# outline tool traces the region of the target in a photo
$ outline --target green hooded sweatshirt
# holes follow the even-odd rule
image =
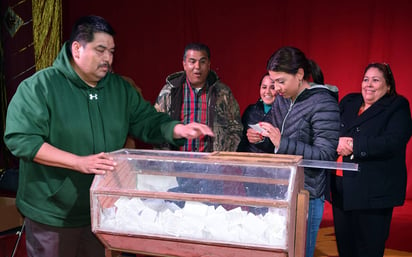
[[[66,43],[51,67],[41,70],[22,82],[19,86],[8,107],[4,140],[11,152],[20,159],[19,184],[16,201],[17,206],[23,215],[37,222],[58,227],[76,227],[89,225],[91,221],[90,216],[90,200],[89,191],[94,175],[86,174],[71,170],[42,165],[32,161],[42,144],[46,142],[62,150],[83,156],[104,152],[109,152],[122,148],[129,133],[145,142],[156,144],[168,142],[174,144],[181,144],[183,140],[173,140],[173,128],[178,122],[171,120],[167,114],[157,112],[151,104],[143,99],[139,93],[118,74],[109,73],[93,88],[87,85],[77,74],[71,66]]]

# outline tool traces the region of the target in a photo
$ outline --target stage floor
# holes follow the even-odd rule
[[[412,236],[412,200],[408,200],[402,207],[396,207],[394,210],[389,239],[387,242],[384,257],[401,257],[405,256],[412,257],[412,245],[410,239]],[[333,225],[333,218],[331,206],[328,202],[326,202],[321,227],[319,231],[315,251],[315,257],[338,257]]]

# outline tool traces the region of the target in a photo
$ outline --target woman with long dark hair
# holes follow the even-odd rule
[[[305,159],[316,160],[335,161],[337,157],[336,150],[338,143],[340,120],[339,115],[337,87],[324,85],[324,77],[319,67],[314,61],[307,59],[302,51],[293,47],[283,47],[276,51],[268,61],[267,68],[271,78],[274,82],[278,95],[275,100],[272,109],[274,120],[270,123],[260,123],[264,131],[262,135],[270,138],[275,148],[275,153],[284,154],[301,155]],[[327,173],[326,169],[310,168],[304,168],[305,188],[310,194],[305,257],[313,257],[317,234],[322,217],[325,197],[327,190]]]

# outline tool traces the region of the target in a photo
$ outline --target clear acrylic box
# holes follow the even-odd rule
[[[105,175],[96,175],[91,188],[91,202],[92,230],[104,244],[106,248],[106,256],[112,256],[117,251],[131,252],[165,256],[283,256],[298,256],[297,253],[304,250],[308,194],[303,189],[303,168],[299,167],[300,156],[265,154],[220,152],[210,153],[193,153],[173,151],[123,149],[110,153],[118,163],[116,170]]]

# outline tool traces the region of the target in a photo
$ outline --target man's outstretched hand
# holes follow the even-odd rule
[[[198,123],[190,123],[185,125],[181,124],[177,124],[174,128],[174,138],[183,138],[192,139],[207,135],[213,137],[214,135],[211,129],[206,125]]]

